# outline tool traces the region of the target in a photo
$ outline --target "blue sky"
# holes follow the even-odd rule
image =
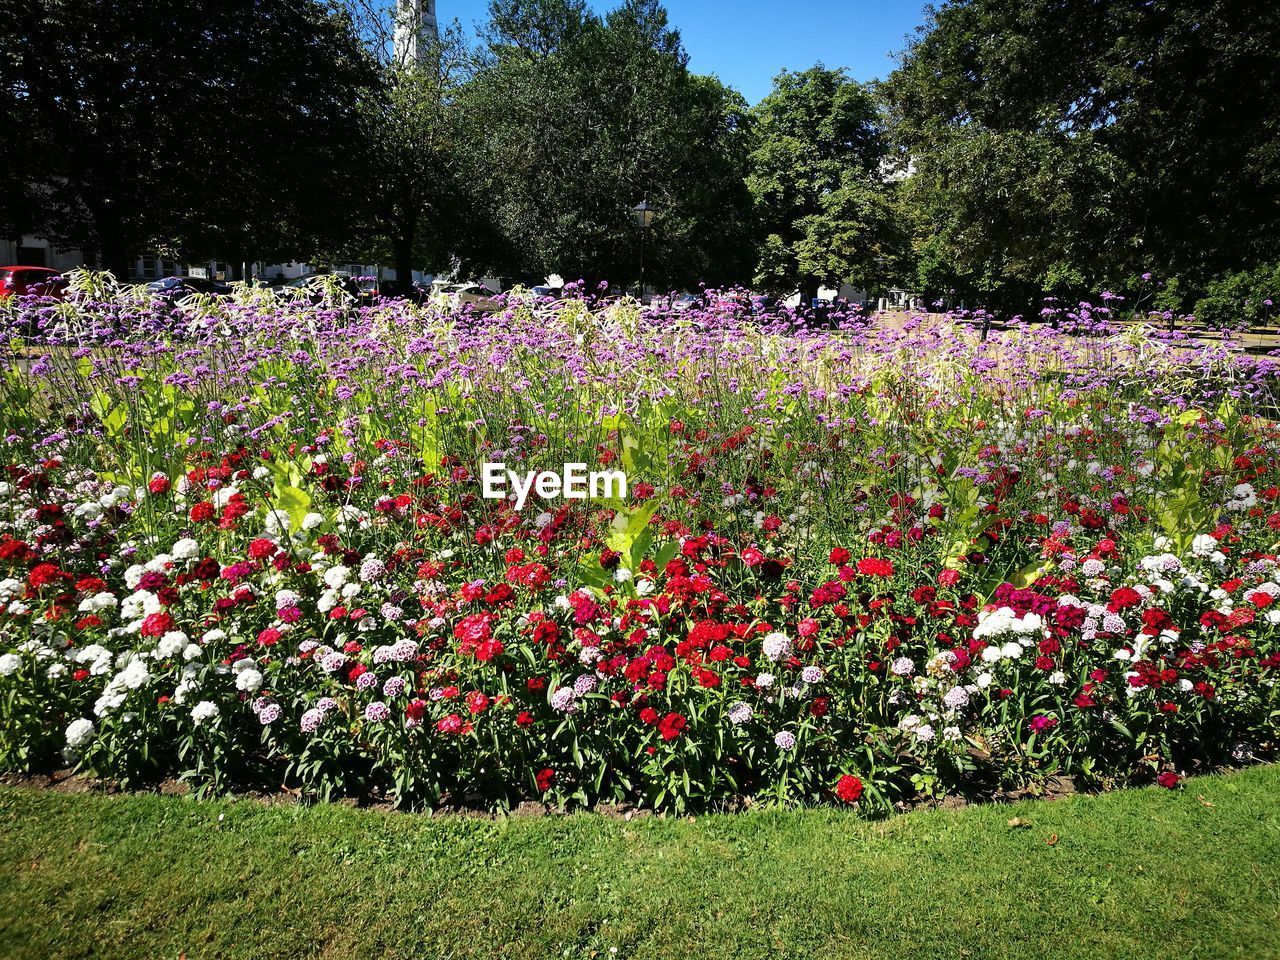
[[[804,69],[820,61],[830,67],[845,67],[855,79],[868,80],[886,75],[895,66],[891,55],[903,47],[905,38],[923,21],[925,3],[914,0],[727,0],[665,0],[671,22],[680,31],[694,72],[716,74],[754,104],[769,91],[772,77],[783,68]],[[484,21],[488,0],[437,0],[437,16],[442,23],[456,18],[469,33]],[[602,0],[591,0],[591,7],[602,11],[616,5]]]

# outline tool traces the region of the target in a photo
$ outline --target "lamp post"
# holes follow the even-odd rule
[[[653,221],[656,210],[646,199],[642,201],[632,208],[633,215],[641,233],[641,241],[639,271],[639,294],[638,299],[643,303],[643,278],[645,242],[647,233]]]

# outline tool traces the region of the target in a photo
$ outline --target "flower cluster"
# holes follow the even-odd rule
[[[516,299],[493,322],[390,303],[340,310],[301,305],[236,306],[204,327],[158,330],[149,320],[88,352],[46,340],[40,362],[15,367],[0,389],[0,766],[23,770],[65,761],[128,784],[177,775],[210,790],[283,783],[314,795],[385,794],[402,803],[509,806],[530,798],[575,805],[626,801],[676,811],[753,801],[853,803],[870,812],[953,791],[991,792],[1070,775],[1097,786],[1152,781],[1175,787],[1186,772],[1274,755],[1280,669],[1280,431],[1264,416],[1273,367],[1248,357],[1178,347],[1153,366],[1126,338],[1109,341],[1110,363],[1063,331],[1014,330],[994,353],[946,324],[869,332],[855,319],[836,332],[750,317],[740,300],[718,299],[691,319],[568,300],[552,315]],[[628,502],[485,500],[475,465],[486,458],[541,467],[581,451],[630,475]],[[1229,369],[1230,392],[1212,374]]]

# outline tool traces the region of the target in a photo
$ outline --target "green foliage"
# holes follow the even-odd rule
[[[37,208],[4,214],[6,232],[20,227],[99,254],[106,266],[124,279],[137,252],[158,247],[192,259],[213,254],[238,261],[251,250],[263,257],[288,250],[295,257],[318,237],[342,232],[341,205],[317,202],[317,195],[341,178],[355,133],[354,97],[376,79],[344,16],[316,0],[230,0],[212,16],[206,7],[167,0],[39,0],[31,3],[4,3],[0,11],[0,98],[7,101],[4,127],[5,153],[18,142],[19,164],[5,163],[0,195],[21,196],[32,182],[40,195]]]
[[[620,279],[636,277],[643,238],[646,275],[662,284],[681,285],[743,278],[746,268],[747,200],[743,179],[746,145],[745,103],[713,78],[691,75],[678,33],[669,27],[665,10],[653,0],[629,0],[601,18],[573,0],[543,0],[539,4],[492,3],[482,66],[464,93],[480,207],[501,239],[487,251],[486,262],[506,274]],[[658,209],[654,224],[642,239],[630,209],[644,197]]]
[[[926,236],[935,234],[954,269],[996,289],[1002,281],[1059,291],[1078,282],[1100,284],[1149,271],[1196,282],[1269,256],[1280,233],[1276,139],[1280,118],[1280,13],[1274,5],[1257,2],[1204,4],[1190,0],[1159,0],[1150,4],[1013,2],[1006,0],[950,0],[935,9],[884,88],[898,145],[915,163],[910,189]]]
[[[1234,327],[1242,325],[1251,327],[1271,321],[1275,314],[1273,301],[1280,299],[1280,263],[1273,262],[1248,270],[1229,273],[1215,279],[1206,285],[1204,295],[1195,303],[1195,315],[1201,321],[1213,327]]]
[[[472,189],[470,149],[457,97],[473,70],[473,55],[457,21],[445,26],[437,38],[420,46],[416,60],[404,63],[394,58],[392,10],[378,10],[355,0],[349,4],[356,29],[377,61],[380,82],[358,92],[358,135],[348,164],[355,173],[349,182],[335,184],[335,193],[350,211],[354,234],[337,239],[329,251],[334,259],[357,258],[392,264],[400,287],[406,288],[414,268],[446,269],[452,257],[473,247],[480,220],[473,215],[479,203]]]
[[[784,72],[775,78],[773,91],[753,111],[755,127],[748,182],[762,233],[755,282],[768,289],[788,293],[800,288],[812,296],[821,283],[837,284],[848,281],[868,288],[883,285],[897,249],[899,214],[895,209],[894,190],[880,171],[886,152],[877,107],[869,89],[847,78],[843,71],[816,66],[800,73]]]

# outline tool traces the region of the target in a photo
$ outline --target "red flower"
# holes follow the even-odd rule
[[[682,734],[687,726],[687,719],[678,713],[670,712],[658,722],[658,730],[663,740],[668,741],[674,740]]]
[[[956,570],[948,569],[940,572],[938,578],[938,583],[940,586],[949,587],[956,585],[960,579],[960,572]]]
[[[1052,729],[1058,725],[1058,719],[1054,717],[1043,715],[1039,715],[1029,718],[1028,725],[1033,734],[1039,734]]]
[[[841,547],[837,547],[832,549],[829,555],[829,562],[836,565],[842,565],[848,562],[851,556],[850,551]]]
[[[266,559],[272,557],[276,552],[278,548],[274,542],[266,538],[257,538],[251,542],[248,551],[249,557],[253,559]]]
[[[836,796],[844,803],[853,804],[857,802],[863,794],[864,788],[862,781],[856,776],[846,774],[841,776],[837,782],[835,789]]]
[[[168,477],[162,474],[156,474],[148,483],[149,492],[155,495],[161,495],[167,493],[171,487],[171,483]]]
[[[216,511],[212,503],[205,501],[196,503],[192,506],[189,512],[189,517],[192,522],[204,522],[213,520],[216,515]]]
[[[37,589],[53,583],[63,576],[58,567],[51,563],[40,563],[30,570],[28,577],[28,583],[32,588]]]
[[[1169,789],[1176,789],[1180,783],[1182,778],[1176,773],[1169,770],[1165,770],[1160,773],[1157,778],[1157,783],[1162,787]]]
[[[149,615],[145,618],[140,629],[140,635],[147,637],[160,637],[169,632],[173,629],[174,621],[168,613],[163,611]]]
[[[554,770],[550,768],[545,768],[538,771],[536,775],[536,781],[538,790],[544,793],[549,790],[554,783],[556,778],[556,774]]]
[[[927,604],[933,602],[936,598],[936,590],[933,586],[927,585],[923,585],[914,589],[911,594],[913,601],[919,604]]]
[[[865,576],[890,577],[894,575],[894,567],[891,561],[879,558],[869,557],[858,561],[857,568],[858,573]]]
[[[489,704],[489,698],[482,692],[477,690],[469,692],[464,699],[464,701],[468,709],[473,715],[482,712]]]
[[[1137,591],[1130,587],[1121,587],[1114,591],[1107,608],[1110,613],[1118,613],[1142,603],[1142,596]]]

